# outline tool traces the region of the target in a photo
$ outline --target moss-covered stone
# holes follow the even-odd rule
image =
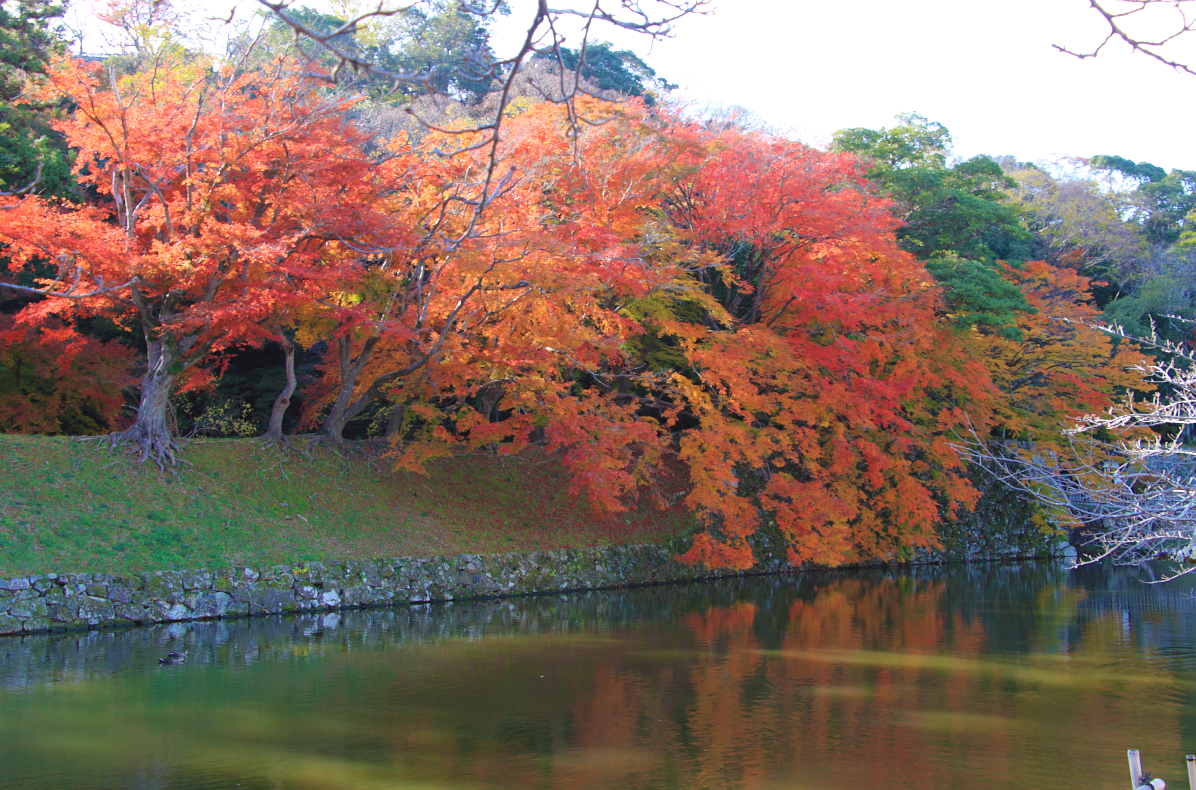
[[[126,576],[80,574],[40,575],[0,581],[0,634],[178,620],[340,609],[344,608],[627,586],[724,577],[736,574],[684,565],[676,557],[685,547],[680,540],[670,546],[621,546],[479,556],[403,558],[335,563],[308,562],[292,566],[161,572]],[[1009,496],[980,473],[976,483],[987,493],[973,516],[943,528],[943,551],[923,551],[904,559],[924,562],[1005,560],[1030,556],[1054,556],[1063,548],[1057,537],[1043,535],[1029,526],[1028,513],[1011,504]],[[785,541],[776,531],[765,528],[750,538],[758,563],[753,573],[792,571],[785,558]],[[870,564],[885,565],[889,560],[873,560]]]

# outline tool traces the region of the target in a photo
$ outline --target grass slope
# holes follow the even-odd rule
[[[498,552],[629,543],[661,543],[684,533],[691,522],[680,506],[667,511],[639,510],[596,520],[584,499],[570,495],[563,470],[555,458],[536,451],[501,459],[480,453],[431,462],[427,476],[391,471],[387,461],[342,456],[323,450],[282,452],[254,440],[206,440],[191,442],[182,457],[192,465],[175,473],[136,467],[124,454],[107,454],[105,444],[60,438],[0,435],[0,577],[47,572],[119,572],[412,555]]]

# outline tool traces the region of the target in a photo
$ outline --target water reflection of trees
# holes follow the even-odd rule
[[[1179,738],[1193,678],[1191,662],[1167,645],[1193,621],[1179,606],[1108,607],[1110,579],[1073,580],[1053,565],[922,570],[917,573],[830,573],[469,605],[363,612],[336,618],[306,617],[25,640],[0,651],[0,756],[9,775],[35,775],[50,753],[75,757],[62,762],[62,786],[105,787],[96,760],[130,775],[165,771],[171,788],[202,787],[222,782],[299,788],[384,786],[608,788],[627,787],[994,787],[1103,786],[1130,745],[1160,756],[1184,753]],[[159,672],[155,656],[175,643],[188,646],[195,661],[186,674]]]
[[[1118,766],[1128,733],[1133,733],[1159,756],[1183,753],[1176,734],[1190,680],[1159,672],[1151,647],[1128,655],[1123,611],[1077,611],[1088,594],[1083,588],[1047,584],[1042,572],[988,577],[977,590],[975,575],[964,571],[936,578],[833,576],[802,580],[790,590],[759,588],[752,597],[686,614],[680,620],[692,633],[697,649],[673,685],[673,693],[689,700],[669,718],[655,719],[662,690],[604,674],[600,693],[575,718],[589,747],[609,752],[636,747],[628,722],[656,720],[652,741],[680,745],[682,786],[763,787],[785,780],[801,786],[902,787],[1050,786],[1057,780],[1076,786],[1100,786]],[[593,775],[570,786],[604,786],[612,777]]]

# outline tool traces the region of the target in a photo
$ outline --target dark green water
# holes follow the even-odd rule
[[[1147,767],[1175,788],[1187,788],[1182,755],[1196,751],[1196,604],[1190,584],[1148,588],[1126,574],[1034,564],[917,571],[832,573],[553,597],[24,638],[0,637],[0,788],[321,788],[918,788],[1114,789],[1127,787],[1126,748],[1142,749]],[[188,649],[185,666],[159,666],[159,655]]]

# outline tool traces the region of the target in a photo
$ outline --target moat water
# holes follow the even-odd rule
[[[1127,787],[1126,748],[1141,749],[1146,767],[1174,788],[1187,788],[1183,755],[1196,752],[1196,588],[1186,581],[1150,587],[1129,572],[1038,563],[886,572],[835,572],[535,598],[0,639],[0,788],[79,790],[87,788],[271,789],[628,788],[1081,789]],[[186,664],[163,666],[158,658],[186,650]]]

